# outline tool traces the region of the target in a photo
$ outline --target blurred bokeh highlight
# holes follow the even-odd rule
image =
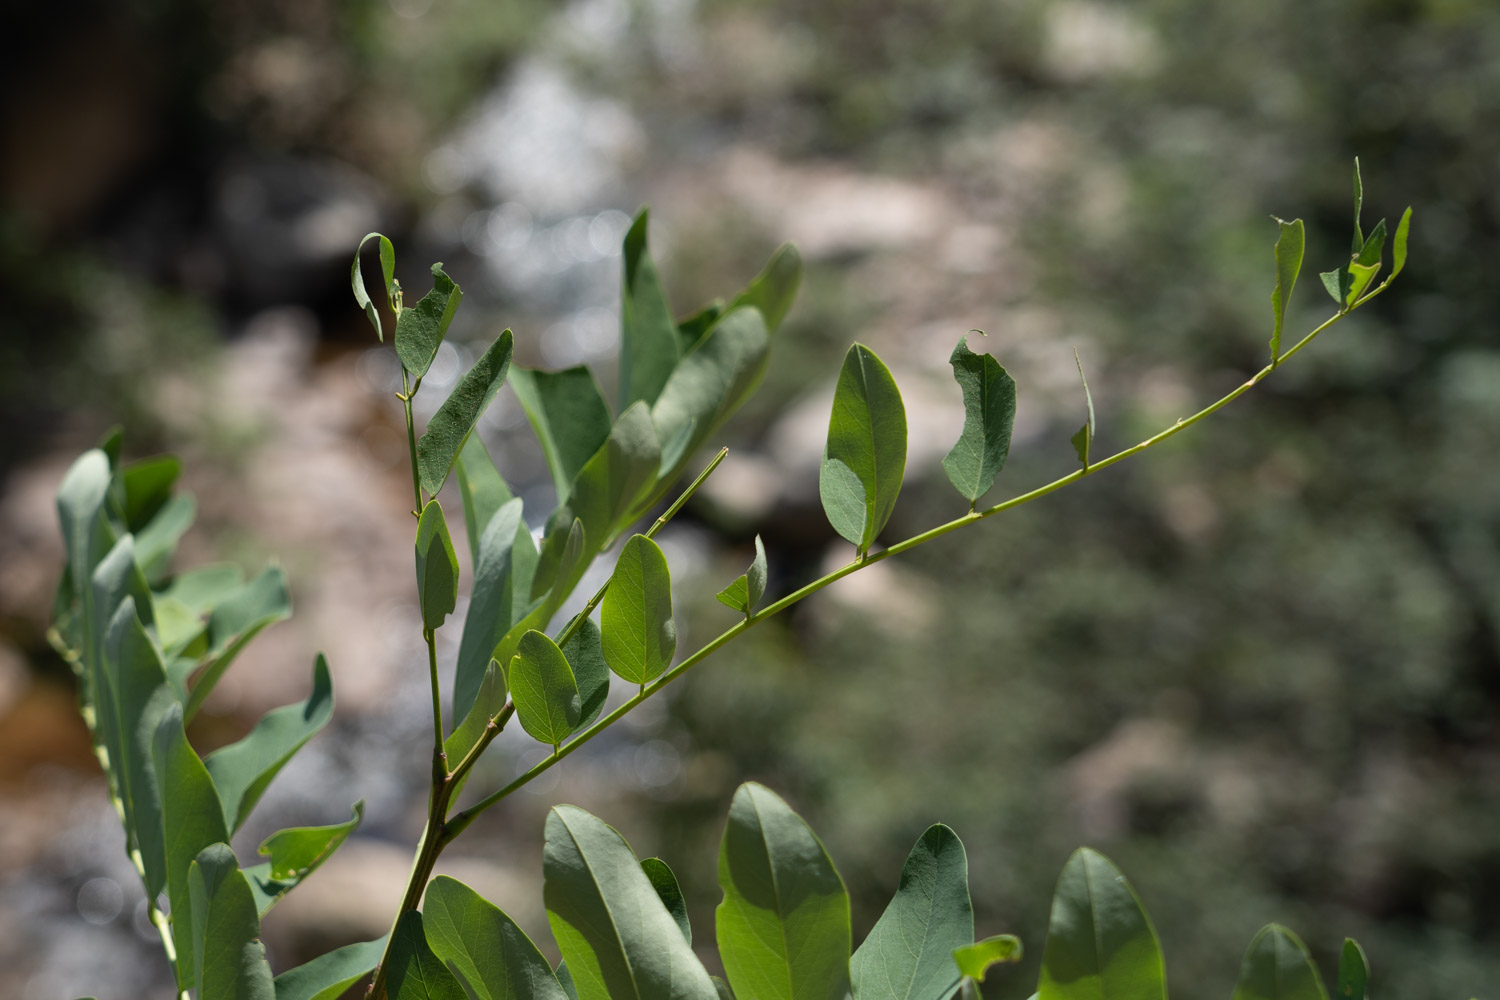
[[[386,931],[420,830],[428,770],[426,672],[411,571],[410,492],[393,352],[376,344],[347,287],[350,252],[370,229],[393,237],[403,286],[423,292],[439,259],[467,296],[418,402],[430,409],[481,347],[508,325],[526,366],[590,365],[613,387],[621,236],[639,205],[652,205],[652,248],[679,313],[741,286],[782,239],[797,241],[809,267],[763,388],[727,430],[730,458],[661,539],[675,573],[681,650],[696,648],[734,620],[713,598],[765,538],[776,596],[850,557],[818,507],[816,472],[840,355],[855,338],[879,351],[901,384],[912,428],[907,480],[888,541],[963,513],[939,466],[963,419],[946,358],[960,336],[995,355],[1020,383],[1015,442],[992,503],[1069,472],[1082,408],[1072,350],[1090,373],[1106,451],[1132,445],[1234,387],[1265,362],[1276,216],[1308,220],[1308,264],[1288,315],[1290,337],[1331,313],[1315,274],[1347,259],[1351,160],[1363,163],[1366,227],[1414,206],[1410,264],[1392,290],[1212,421],[1073,488],[854,576],[750,634],[470,830],[443,861],[551,945],[539,899],[542,817],[554,801],[580,804],[677,869],[707,940],[721,818],[739,781],[773,786],[823,835],[851,890],[858,938],[891,895],[907,848],[930,822],[947,821],[966,840],[980,934],[1019,933],[1029,961],[985,985],[994,998],[1029,996],[1055,872],[1080,843],[1105,851],[1129,874],[1155,919],[1179,995],[1228,996],[1248,939],[1270,919],[1297,929],[1328,971],[1346,934],[1367,947],[1379,995],[1418,1000],[1483,996],[1500,977],[1500,283],[1500,8],[1487,0],[1005,0],[505,0],[63,1],[6,8],[0,172],[0,995],[26,1000],[166,996],[170,984],[76,707],[70,676],[44,640],[62,553],[51,498],[66,464],[114,423],[127,427],[126,456],[177,451],[201,510],[179,561],[285,565],[296,613],[253,645],[213,696],[192,735],[205,750],[235,738],[265,709],[303,697],[314,653],[327,651],[339,700],[335,721],[279,778],[235,846],[246,859],[271,829],[344,819],[354,798],[368,802],[360,835],[267,918],[274,968]],[[479,430],[529,511],[548,510],[551,484],[523,413],[507,391]],[[468,787],[494,789],[544,755],[517,730],[496,743]]]

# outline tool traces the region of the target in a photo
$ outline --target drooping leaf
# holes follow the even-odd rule
[[[564,1000],[565,995],[549,964],[519,926],[507,915],[462,882],[440,875],[427,886],[423,910],[426,938],[435,955],[461,978],[474,1000]]]
[[[651,490],[655,483],[661,460],[660,443],[648,409],[643,402],[626,408],[612,427],[605,442],[580,470],[570,490],[568,505],[583,525],[588,539],[598,551],[606,548],[625,524],[632,511]]]
[[[552,809],[546,821],[544,855],[544,897],[548,918],[579,1000],[717,1000],[717,991],[626,843],[617,832],[581,809],[563,804]]]
[[[1369,964],[1362,947],[1353,938],[1346,938],[1341,953],[1339,968],[1337,995],[1340,1000],[1367,1000],[1368,994]]]
[[[190,915],[189,867],[206,846],[228,842],[228,832],[212,781],[204,764],[187,740],[183,727],[183,710],[174,703],[164,710],[155,734],[152,758],[161,795],[167,894],[173,916],[172,933],[178,959],[179,987],[186,989],[197,982]]]
[[[209,646],[205,666],[196,679],[185,704],[186,718],[191,721],[208,695],[238,655],[261,630],[273,623],[289,617],[291,608],[285,576],[280,567],[270,567],[245,586],[217,604],[209,617]]]
[[[962,843],[952,829],[940,824],[930,827],[916,842],[903,866],[896,894],[850,961],[850,974],[854,995],[861,1000],[948,1000],[958,988],[962,963],[955,965],[955,950],[974,946],[973,911],[967,881],[967,859]]]
[[[647,245],[649,210],[642,208],[623,239],[622,323],[619,404],[622,411],[637,401],[644,401],[648,407],[655,402],[678,361],[677,330]]]
[[[364,804],[362,799],[353,805],[351,819],[337,824],[282,829],[271,835],[258,848],[258,853],[269,859],[268,880],[280,883],[289,883],[288,889],[308,876],[341,846],[362,822]]]
[[[496,467],[478,435],[471,433],[461,449],[455,467],[465,515],[466,535],[471,556],[471,568],[477,567],[479,559],[479,545],[482,534],[496,512],[513,498],[513,494]]]
[[[505,503],[489,520],[479,541],[474,580],[457,657],[453,699],[453,719],[462,720],[473,705],[494,649],[516,618],[527,595],[517,595],[515,591],[517,581],[513,569],[513,557],[517,544],[530,546],[530,535],[523,519],[523,502],[519,497]],[[497,693],[503,703],[505,692],[503,685]]]
[[[556,746],[577,729],[581,715],[581,698],[576,679],[565,655],[545,633],[533,629],[522,636],[508,670],[508,681],[517,717],[525,731],[538,741]]]
[[[1081,361],[1075,348],[1075,361],[1083,387],[1087,408],[1087,421],[1070,440],[1080,461],[1086,470],[1091,465],[1091,455],[1096,426],[1094,406],[1088,384],[1081,366]]]
[[[433,288],[414,305],[403,308],[398,316],[394,338],[396,351],[403,367],[413,379],[420,379],[427,373],[463,296],[462,291],[442,269],[442,264],[432,264]]]
[[[390,1000],[469,1000],[465,991],[453,974],[433,952],[426,938],[422,913],[413,910],[402,914],[397,923],[387,960],[386,987]]]
[[[246,878],[239,869],[234,853],[227,844],[219,843],[205,847],[189,865],[188,876],[194,969],[198,970],[196,997],[200,1000],[275,1000],[274,981],[260,937],[259,917]]]
[[[570,639],[560,647],[568,660],[579,688],[581,705],[578,729],[589,726],[600,715],[608,695],[610,672],[603,655],[601,629],[590,619],[585,619]]]
[[[353,293],[357,303],[365,312],[379,339],[383,341],[383,331],[378,309],[369,295],[365,286],[361,270],[360,255],[364,245],[371,239],[377,239],[383,279],[388,300],[392,297],[395,262],[393,247],[389,239],[378,233],[370,233],[361,240],[356,250],[351,267],[351,284]]]
[[[513,347],[513,335],[507,328],[464,375],[430,420],[417,445],[420,487],[430,495],[436,495],[441,489],[469,434],[504,382],[510,365]]]
[[[275,1000],[337,1000],[362,977],[373,970],[384,951],[386,936],[375,940],[347,945],[280,974],[274,980]]]
[[[557,493],[557,504],[565,504],[577,474],[608,438],[612,422],[607,404],[591,371],[584,365],[556,372],[535,371],[515,367],[510,374],[510,382],[541,444]]]
[[[1016,408],[1016,386],[1014,380],[993,356],[976,354],[967,346],[967,337],[962,337],[949,358],[955,380],[962,390],[965,412],[963,431],[958,441],[943,460],[943,468],[954,488],[973,504],[991,488],[1008,455]]]
[[[684,896],[675,875],[667,864],[659,858],[648,858],[641,861],[641,866],[657,895],[677,925],[687,944],[692,945],[692,933]]]
[[[1327,1000],[1327,995],[1321,978],[1305,946],[1295,934],[1280,925],[1270,924],[1258,932],[1247,950],[1232,1000]]]
[[[125,530],[138,534],[170,500],[172,488],[181,474],[181,461],[174,455],[159,455],[128,464],[121,468],[117,479]]]
[[[837,384],[819,482],[824,509],[836,531],[864,555],[889,520],[901,487],[906,456],[907,430],[904,404],[889,370],[871,350],[857,343],[847,352]],[[856,481],[860,488],[857,493],[852,486]]]
[[[222,803],[226,826],[232,834],[238,831],[271,781],[297,751],[330,720],[333,709],[333,695],[330,672],[325,658],[320,654],[315,661],[312,692],[305,701],[277,708],[267,713],[243,739],[214,751],[204,761]]]
[[[720,853],[718,878],[725,895],[716,912],[717,941],[728,980],[737,995],[762,1000],[797,1000],[812,997],[842,1000],[849,995],[851,932],[849,899],[841,879],[811,828],[776,795],[757,783],[742,784],[734,796]]]
[[[725,313],[745,305],[753,306],[761,313],[768,331],[774,334],[790,309],[800,285],[802,266],[800,254],[794,245],[787,243],[777,249],[763,269],[744,291],[731,302]]]
[[[758,533],[754,539],[755,555],[746,573],[738,577],[727,587],[716,595],[720,602],[737,611],[750,615],[764,595],[767,581],[767,559],[761,538]]]
[[[1278,238],[1273,248],[1277,278],[1272,294],[1274,323],[1270,346],[1271,360],[1273,364],[1279,361],[1285,313],[1302,266],[1305,247],[1305,227],[1301,218],[1288,222],[1276,218],[1279,229]]]
[[[676,648],[676,627],[673,618],[670,574],[665,555],[653,540],[643,535],[634,535],[627,541],[620,554],[601,605],[602,652],[605,660],[613,672],[628,682],[643,685],[661,675],[670,664]]]
[[[440,503],[434,498],[424,506],[419,520],[415,546],[417,583],[424,630],[435,631],[456,606],[459,566]]]
[[[989,968],[998,963],[1012,963],[1021,961],[1023,950],[1020,940],[1012,935],[996,935],[974,943],[955,948],[952,953],[953,961],[962,976],[980,983],[984,982]]]
[[[1106,857],[1084,847],[1073,853],[1060,875],[1054,895],[1037,1000],[1100,1000],[1117,997],[1133,1000],[1166,1000],[1164,965],[1156,934],[1135,892],[1120,871]]]

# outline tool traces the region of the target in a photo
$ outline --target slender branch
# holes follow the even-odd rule
[[[447,775],[446,758],[444,751],[443,728],[443,719],[436,653],[435,632],[425,628],[423,634],[427,646],[434,731],[434,766],[439,769],[434,771],[434,780]]]
[[[445,838],[450,841],[460,834],[476,817],[529,783],[624,716],[628,712],[748,629],[790,607],[839,580],[867,566],[925,544],[968,525],[1038,499],[1109,466],[1137,454],[1169,438],[1218,411],[1262,381],[1282,362],[1297,354],[1316,337],[1349,314],[1349,310],[1339,312],[1311,331],[1277,359],[1220,399],[1140,443],[1025,493],[980,511],[971,510],[963,516],[891,545],[882,551],[861,553],[851,562],[806,585],[734,625],[642,689],[637,694],[510,783],[447,820]]]
[[[414,513],[419,516],[423,505],[421,492],[413,414],[412,398],[420,387],[420,378],[414,386],[408,387],[408,376],[403,365],[402,372],[402,391],[398,396],[403,403],[409,450],[411,473],[415,502]]]

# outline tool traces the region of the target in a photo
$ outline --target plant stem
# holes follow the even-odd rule
[[[435,632],[424,628],[424,638],[427,645],[434,731],[434,781],[440,774],[444,777],[448,774],[443,743],[443,722],[436,653]]]
[[[1140,443],[1025,493],[980,511],[971,510],[963,516],[891,545],[880,552],[859,552],[855,560],[811,582],[734,625],[642,689],[635,696],[579,734],[559,750],[499,790],[482,799],[446,821],[445,839],[452,841],[479,815],[520,789],[613,724],[638,705],[749,628],[798,603],[831,584],[867,566],[925,544],[975,522],[1034,501],[1098,471],[1148,449],[1215,413],[1256,385],[1283,362],[1296,354],[1320,334],[1349,314],[1342,310],[1310,332],[1273,362],[1217,401]]]
[[[408,376],[403,366],[402,373],[402,391],[399,396],[403,403],[409,450],[411,473],[415,501],[414,514],[419,516],[423,507],[418,466],[416,441],[414,429],[412,398],[420,387],[420,378],[414,386],[408,388]]]

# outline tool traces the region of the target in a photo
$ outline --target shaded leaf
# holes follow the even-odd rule
[[[407,910],[398,920],[387,960],[386,987],[389,1000],[469,1000],[462,986],[429,946],[425,935],[422,913]]]
[[[1320,273],[1320,278],[1326,290],[1342,310],[1347,302],[1352,284],[1352,278],[1349,267],[1345,266],[1333,271]]]
[[[194,683],[185,705],[186,719],[191,720],[216,684],[238,655],[261,630],[273,623],[289,617],[291,608],[284,572],[278,567],[270,567],[249,583],[216,605],[209,617],[209,648],[204,667]]]
[[[193,525],[197,510],[195,499],[190,495],[180,495],[169,499],[150,521],[135,537],[137,560],[148,579],[159,580],[165,573],[168,559],[183,535]]]
[[[529,603],[524,614],[507,632],[495,650],[494,658],[503,663],[508,663],[522,635],[533,629],[541,630],[550,622],[557,609],[571,592],[586,569],[589,561],[588,540],[581,522],[574,518],[569,522],[572,513],[564,506],[553,513],[561,516],[555,524],[549,521],[549,528],[567,525],[566,530],[556,530],[544,537],[543,550],[538,557],[532,589],[534,594],[538,591],[544,572],[549,579],[547,587],[541,587],[542,593]]]
[[[660,443],[648,409],[644,403],[636,403],[626,409],[614,424],[605,442],[579,472],[570,491],[568,505],[582,524],[595,552],[607,548],[619,530],[627,524],[632,511],[652,489],[655,484],[661,460]]]
[[[675,875],[667,864],[659,858],[649,858],[641,861],[641,866],[661,902],[676,923],[686,942],[691,946],[692,934],[684,896]]]
[[[246,878],[239,869],[234,853],[225,843],[206,846],[189,865],[188,884],[191,912],[193,966],[198,972],[196,997],[200,1000],[274,1000],[275,992],[272,975],[260,937],[259,917]],[[188,916],[174,911],[174,923]]]
[[[679,352],[685,354],[706,334],[726,311],[724,301],[717,299],[693,315],[677,323],[677,332]]]
[[[424,506],[419,520],[415,546],[417,583],[424,630],[434,631],[440,627],[446,617],[456,606],[459,566],[440,503],[434,498]]]
[[[1353,938],[1346,938],[1342,948],[1339,967],[1337,995],[1341,1000],[1367,1000],[1368,992],[1369,964],[1362,947]]]
[[[134,533],[140,532],[170,500],[172,488],[180,476],[181,462],[175,455],[160,455],[127,464],[121,468],[118,477],[121,504],[125,530]]]
[[[426,938],[435,955],[464,982],[474,1000],[564,1000],[565,995],[549,964],[519,926],[507,915],[463,883],[446,876],[438,876],[427,887],[423,909]]]
[[[417,444],[417,461],[421,488],[431,495],[436,495],[441,489],[469,434],[504,382],[511,362],[514,337],[507,328],[491,345],[479,359],[461,378],[451,393],[434,414]]]
[[[522,610],[529,594],[516,594],[517,579],[513,569],[513,555],[518,545],[530,548],[530,533],[523,519],[523,501],[515,497],[503,504],[489,520],[479,540],[474,580],[458,652],[453,695],[453,719],[463,719],[473,705],[495,648]],[[498,697],[503,704],[505,691],[503,684],[498,691]]]
[[[677,330],[647,244],[649,210],[642,208],[623,240],[622,322],[619,405],[622,411],[637,401],[643,401],[649,406],[656,401],[678,361]]]
[[[508,681],[517,717],[525,731],[538,741],[556,746],[577,729],[581,711],[581,699],[577,683],[566,657],[553,641],[541,631],[531,630],[522,636],[508,669]]]
[[[799,287],[802,273],[802,262],[799,251],[793,244],[787,243],[777,249],[762,270],[746,289],[731,302],[725,313],[746,305],[756,308],[763,317],[767,330],[773,333],[778,329],[794,300]]]
[[[274,979],[275,1000],[337,1000],[361,978],[374,969],[384,951],[386,936],[375,940],[352,944],[336,949],[306,963],[282,973]]]
[[[361,270],[360,253],[367,242],[377,238],[383,278],[388,301],[392,296],[395,261],[393,247],[389,239],[378,233],[370,233],[361,240],[356,250],[351,267],[351,284],[353,293],[357,303],[364,310],[379,339],[383,341],[383,331],[378,309],[369,295],[365,286]]]
[[[602,652],[611,670],[628,682],[643,685],[661,675],[670,664],[676,648],[676,627],[672,617],[671,579],[665,555],[653,540],[643,535],[634,535],[625,543],[603,598],[601,609]]]
[[[733,800],[719,858],[719,881],[725,895],[716,912],[717,941],[728,980],[737,995],[762,1000],[799,1000],[811,997],[839,1000],[849,995],[851,933],[849,900],[844,885],[820,842],[802,819],[771,791],[753,782],[739,787]]]
[[[959,440],[944,458],[942,464],[950,482],[972,505],[991,488],[1008,455],[1016,408],[1016,386],[1014,380],[992,355],[977,354],[970,350],[965,336],[958,343],[949,359],[955,379],[962,391],[965,410],[964,426]]]
[[[1080,461],[1086,470],[1090,465],[1092,446],[1095,435],[1096,425],[1095,412],[1090,390],[1081,366],[1081,361],[1075,348],[1075,364],[1078,370],[1083,387],[1087,408],[1087,421],[1070,440]]]
[[[612,422],[607,404],[591,371],[584,365],[556,372],[533,371],[517,367],[511,372],[510,382],[542,446],[557,494],[557,503],[561,505],[567,502],[574,479],[609,436]]]
[[[1137,1000],[1166,999],[1164,965],[1156,934],[1136,894],[1119,870],[1106,857],[1084,847],[1073,853],[1059,877],[1053,901],[1037,996],[1041,1000],[1099,1000],[1116,997]]]
[[[836,387],[819,484],[824,509],[836,531],[864,554],[887,523],[900,491],[906,456],[907,430],[904,405],[890,371],[870,349],[857,343],[847,351]],[[860,490],[852,488],[856,480]]]
[[[760,535],[754,537],[755,555],[746,573],[738,577],[727,587],[716,595],[720,602],[737,611],[750,615],[764,595],[767,581],[767,564],[765,551]]]
[[[549,921],[579,1000],[717,1000],[716,990],[625,841],[616,831],[577,807],[564,805],[553,808],[546,821],[544,855],[544,897]]]
[[[1412,210],[1409,206],[1404,212],[1399,223],[1392,242],[1393,256],[1393,269],[1387,281],[1391,280],[1404,269],[1407,256],[1407,247]]]
[[[420,379],[427,373],[463,296],[462,291],[442,269],[442,264],[432,264],[433,288],[414,305],[402,309],[398,315],[394,339],[396,351],[404,369],[415,379]]]
[[[473,702],[465,714],[459,717],[455,711],[455,717],[461,719],[444,741],[446,764],[450,772],[457,768],[459,762],[481,741],[488,729],[491,720],[505,707],[507,689],[504,673],[497,661],[490,659]],[[458,786],[450,795],[456,799],[468,777],[464,775]]]
[[[1366,239],[1355,255],[1354,262],[1366,266],[1375,264],[1380,262],[1386,237],[1386,221],[1382,218]]]
[[[479,437],[471,433],[461,449],[455,467],[465,516],[466,536],[471,556],[471,568],[477,567],[479,559],[479,545],[483,532],[496,512],[514,496],[497,469]]]
[[[962,976],[980,983],[984,982],[989,968],[998,963],[1012,963],[1021,961],[1023,950],[1020,940],[1012,935],[998,935],[954,949],[952,958]]]
[[[1352,191],[1353,195],[1353,233],[1351,253],[1358,253],[1363,245],[1364,239],[1361,229],[1361,218],[1363,198],[1363,190],[1361,173],[1358,157],[1354,158]]]
[[[967,882],[967,859],[962,843],[952,829],[940,824],[930,827],[916,842],[903,866],[897,893],[849,962],[854,995],[861,1000],[949,1000],[959,985],[960,969],[982,981],[983,977],[955,964],[955,950],[974,946],[973,910]]]
[[[1302,266],[1305,248],[1305,227],[1301,218],[1288,222],[1276,218],[1279,229],[1278,237],[1273,250],[1276,267],[1277,281],[1272,293],[1274,324],[1270,346],[1271,360],[1273,364],[1279,361],[1285,313]]]
[[[590,619],[585,619],[568,642],[561,646],[575,677],[579,689],[581,706],[578,729],[589,726],[600,714],[607,698],[610,679],[610,672],[603,655],[600,627]]]
[[[273,778],[298,750],[330,720],[333,710],[333,695],[330,672],[325,658],[320,654],[315,661],[312,692],[305,701],[280,707],[267,713],[243,739],[212,752],[204,761],[221,801],[226,825],[231,834],[238,831]]]
[[[1304,944],[1289,929],[1272,923],[1259,931],[1247,950],[1232,1000],[1327,1000],[1327,995],[1320,976]]]
[[[231,564],[214,564],[178,574],[171,581],[158,595],[162,598],[179,601],[197,614],[205,614],[244,586],[244,573],[239,567]]]

